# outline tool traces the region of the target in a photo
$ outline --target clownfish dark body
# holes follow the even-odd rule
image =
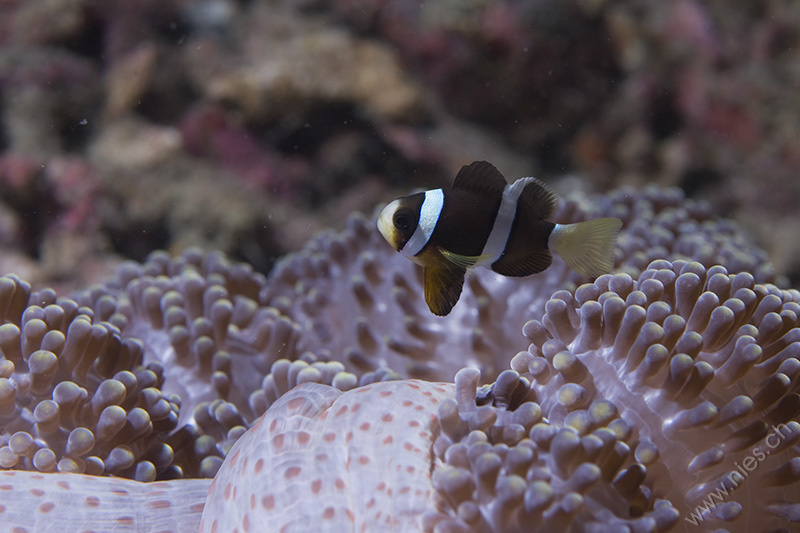
[[[558,197],[546,184],[532,177],[522,178],[509,185],[499,171],[487,161],[477,161],[460,169],[451,188],[431,190],[396,199],[384,208],[378,219],[378,228],[385,239],[399,252],[423,267],[424,293],[429,308],[435,315],[446,316],[459,299],[467,269],[477,266],[484,266],[503,276],[523,277],[543,271],[551,265],[551,250],[559,254],[570,268],[587,277],[595,277],[610,271],[613,265],[614,248],[621,221],[615,218],[604,218],[564,225],[549,222],[557,209]]]

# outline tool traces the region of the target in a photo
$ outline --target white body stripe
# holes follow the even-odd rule
[[[490,265],[499,259],[505,249],[516,213],[519,198],[526,185],[536,178],[527,177],[516,180],[513,184],[506,186],[503,191],[501,203],[490,234],[481,253],[482,260],[475,264],[482,265]]]
[[[444,194],[442,189],[426,190],[424,200],[420,210],[419,222],[415,231],[412,236],[400,251],[405,257],[412,257],[418,254],[428,242],[434,230],[439,219],[444,202]]]

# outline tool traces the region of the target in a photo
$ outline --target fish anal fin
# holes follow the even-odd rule
[[[487,257],[489,257],[488,255],[470,256],[462,255],[451,252],[441,247],[437,248],[442,255],[442,256],[454,265],[460,268],[467,269],[471,268]]]
[[[531,251],[521,255],[513,256],[502,256],[495,262],[491,265],[491,269],[495,272],[502,275],[512,277],[522,277],[541,272],[549,267],[552,261],[552,255],[546,248],[541,250]]]
[[[434,267],[425,267],[423,272],[424,284],[424,293],[426,302],[432,313],[438,316],[447,316],[458,301],[462,291],[466,270],[462,268]]]
[[[618,218],[601,218],[567,225],[557,225],[551,234],[549,241],[550,248],[557,253],[571,269],[584,276],[592,278],[610,272],[613,267],[615,246],[618,232],[622,224]]]
[[[469,165],[462,166],[455,179],[453,184],[453,188],[459,188],[473,191],[481,193],[501,193],[507,184],[506,180],[500,172],[491,164],[485,161],[475,161]]]
[[[519,199],[520,204],[531,210],[540,218],[546,220],[550,220],[555,215],[558,205],[559,200],[557,194],[545,183],[532,177],[522,178],[526,183]]]

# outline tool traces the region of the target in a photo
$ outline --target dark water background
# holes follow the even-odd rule
[[[800,107],[800,7],[796,2],[602,1],[431,1],[381,0],[285,1],[77,0],[73,2],[0,2],[0,272],[14,272],[38,285],[51,285],[67,290],[101,280],[123,259],[141,260],[155,248],[177,253],[189,245],[221,250],[267,273],[276,258],[297,248],[323,227],[342,228],[346,214],[355,209],[365,212],[413,188],[446,185],[461,165],[480,158],[493,162],[510,180],[530,174],[553,183],[557,190],[606,191],[622,185],[680,186],[688,197],[708,200],[717,214],[737,220],[796,287],[800,274],[797,204],[800,197]]]

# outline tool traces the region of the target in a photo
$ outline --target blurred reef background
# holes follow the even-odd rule
[[[798,287],[800,268],[800,4],[795,1],[521,0],[0,0],[0,273],[13,272],[39,286],[53,286],[61,293],[102,280],[124,259],[142,260],[156,248],[176,253],[194,245],[222,251],[266,274],[279,256],[298,249],[322,228],[341,229],[350,210],[366,212],[416,187],[432,188],[449,184],[460,166],[478,158],[491,161],[511,180],[530,174],[550,182],[561,194],[576,189],[591,192],[651,184],[680,187],[688,198],[708,201],[714,213],[736,220],[770,256],[778,271]]]

